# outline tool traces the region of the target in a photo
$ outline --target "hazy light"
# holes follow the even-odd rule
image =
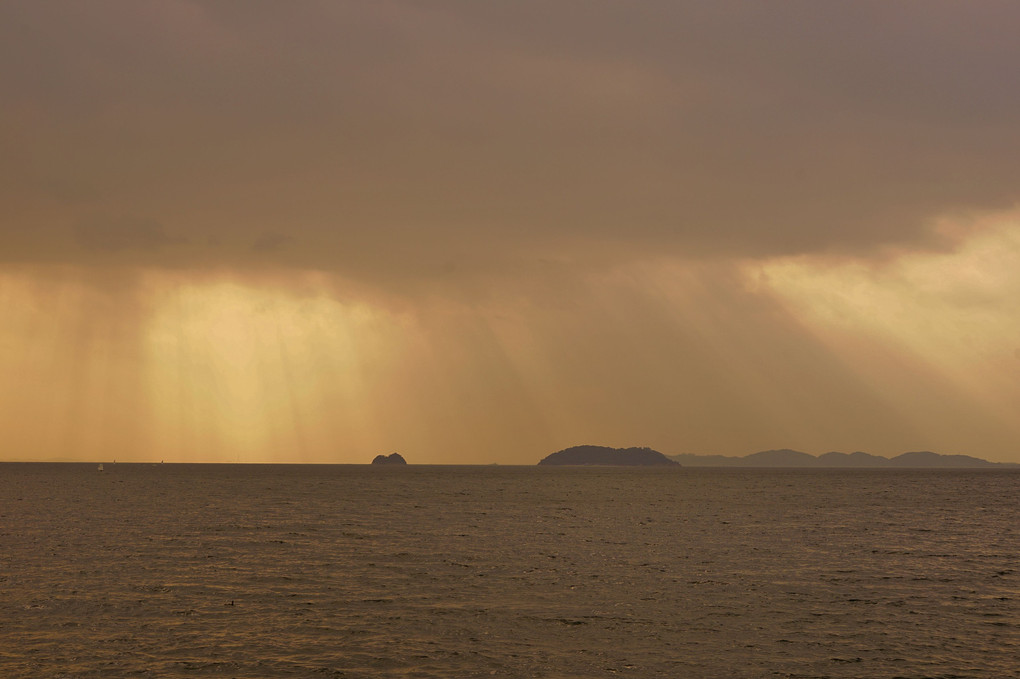
[[[918,427],[947,435],[954,427],[960,449],[992,438],[1002,450],[1020,434],[1014,416],[1020,399],[1020,316],[1016,301],[1020,296],[1020,231],[1015,213],[984,221],[957,251],[945,253],[908,253],[881,262],[837,261],[824,257],[806,257],[778,260],[749,267],[761,274],[760,285],[774,292],[805,326],[905,417],[914,418]],[[967,423],[972,413],[946,417],[933,416],[939,399],[983,413],[979,420],[996,422],[989,432]],[[936,391],[926,393],[926,386],[940,385]]]

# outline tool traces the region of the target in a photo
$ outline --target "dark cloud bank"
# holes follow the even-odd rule
[[[139,3],[100,1],[87,3],[9,2],[0,7],[0,73],[6,100],[0,116],[0,257],[10,260],[196,267],[312,267],[379,282],[533,266],[539,259],[590,264],[662,254],[680,257],[748,257],[821,252],[868,254],[887,248],[950,247],[935,221],[1013,207],[1020,196],[1020,89],[1014,87],[1020,62],[1020,6],[1014,3],[620,2]]]

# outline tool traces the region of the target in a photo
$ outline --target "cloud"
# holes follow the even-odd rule
[[[269,253],[278,251],[288,246],[294,239],[293,237],[283,234],[275,232],[260,235],[251,246],[252,252]]]
[[[106,252],[136,251],[145,252],[157,251],[167,246],[183,243],[185,238],[168,234],[163,225],[155,221],[128,217],[94,218],[79,224],[75,232],[76,242],[87,250]]]
[[[1,257],[74,261],[81,254],[54,246],[53,230],[96,213],[153,215],[189,241],[174,244],[178,258],[196,267],[284,266],[323,269],[381,284],[450,279],[449,269],[506,274],[550,258],[580,267],[666,254],[680,258],[759,257],[835,252],[865,255],[889,248],[943,249],[955,243],[935,227],[940,218],[1006,209],[1020,201],[1020,91],[1009,86],[1020,49],[1009,28],[1020,21],[1020,6],[995,1],[964,9],[956,3],[681,3],[665,2],[353,3],[206,5],[181,0],[152,6],[109,0],[57,11],[39,3],[5,3],[0,10],[0,67],[7,103],[0,115]],[[85,230],[84,240],[145,262],[151,248],[169,245],[159,231],[122,231]],[[221,244],[213,251],[198,245],[212,238]]]

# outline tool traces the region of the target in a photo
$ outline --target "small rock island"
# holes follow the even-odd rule
[[[663,454],[648,447],[614,448],[602,446],[582,445],[568,448],[551,454],[540,461],[539,465],[583,466],[588,465],[613,466],[680,466],[678,462],[670,459]]]
[[[393,453],[387,456],[385,455],[378,455],[372,460],[371,464],[376,465],[406,465],[407,463],[405,459],[398,453]]]

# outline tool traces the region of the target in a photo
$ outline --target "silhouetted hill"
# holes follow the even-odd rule
[[[780,449],[759,452],[744,457],[745,464],[749,466],[772,467],[798,467],[816,464],[817,458],[809,454],[789,449]]]
[[[815,466],[839,468],[866,467],[878,467],[887,466],[889,461],[887,458],[858,451],[850,454],[839,452],[828,452],[818,457]]]
[[[405,459],[398,453],[393,453],[388,456],[382,455],[378,455],[373,459],[371,464],[376,465],[406,465],[407,463]]]
[[[661,453],[646,447],[636,447],[619,449],[601,446],[583,445],[569,448],[553,453],[540,461],[538,465],[597,465],[620,466],[679,466],[678,462],[670,459]]]
[[[1000,464],[965,455],[943,455],[926,451],[904,453],[889,460],[890,466],[899,467],[924,467],[957,468],[1000,466]]]
[[[1020,467],[1012,463],[997,463],[966,455],[944,455],[926,451],[904,453],[891,459],[858,451],[853,453],[831,452],[818,456],[788,449],[761,451],[742,457],[684,454],[670,456],[670,459],[680,462],[685,466],[699,467],[834,468],[975,468]]]

